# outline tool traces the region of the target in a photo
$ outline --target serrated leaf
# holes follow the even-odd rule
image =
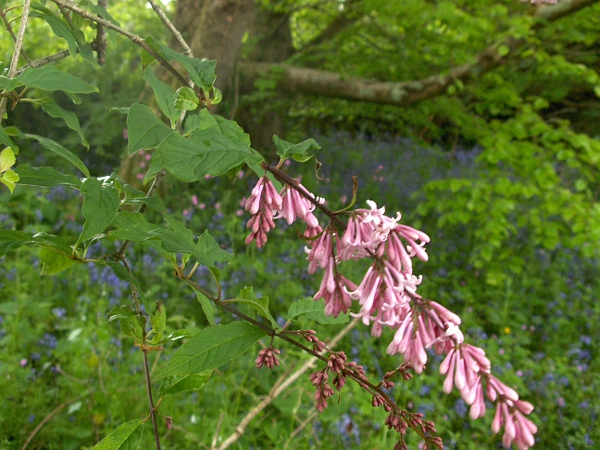
[[[341,314],[336,318],[330,316],[326,316],[324,312],[325,308],[323,300],[314,301],[312,297],[308,297],[291,304],[286,317],[289,320],[294,320],[301,316],[303,316],[322,324],[345,323],[349,321],[349,317],[348,314]]]
[[[136,103],[130,107],[127,120],[128,134],[128,152],[130,156],[141,149],[149,149],[154,148],[164,140],[167,136],[171,135],[175,132],[160,120],[149,107]]]
[[[80,170],[85,176],[89,178],[91,176],[87,168],[83,162],[74,154],[57,142],[47,138],[40,136],[32,134],[25,134],[24,137],[38,141],[43,147],[68,161]]]
[[[216,326],[215,317],[215,312],[213,303],[201,292],[196,289],[194,289],[197,299],[200,304],[203,311],[211,327]]]
[[[283,159],[293,158],[295,160],[301,162],[306,162],[313,156],[311,152],[318,151],[322,147],[313,139],[308,139],[297,144],[294,144],[280,138],[276,135],[273,135],[273,141],[277,150],[277,154]]]
[[[174,108],[175,90],[170,85],[156,78],[154,73],[152,67],[148,67],[145,72],[144,78],[149,84],[153,90],[158,105],[163,113],[170,121],[172,127],[174,127],[180,115],[180,111]]]
[[[18,166],[15,170],[20,177],[20,184],[47,187],[52,187],[61,185],[70,186],[78,189],[81,187],[82,181],[78,178],[72,175],[67,175],[62,173],[51,167],[46,166],[42,167],[32,167],[28,164]]]
[[[101,233],[109,226],[116,215],[119,205],[119,196],[115,187],[110,183],[103,182],[96,178],[88,178],[82,184],[81,191],[85,195],[82,207],[82,213],[86,220],[84,224],[82,232],[77,241],[76,245]]]
[[[206,110],[201,110],[200,128],[192,132],[187,139],[179,134],[173,134],[167,137],[154,151],[145,181],[155,176],[161,169],[165,168],[175,177],[181,181],[188,182],[199,181],[207,175],[220,176],[243,163],[262,159],[256,152],[250,149],[249,137],[236,123],[222,118],[216,119],[212,118]]]
[[[97,87],[75,76],[59,70],[54,65],[46,65],[39,68],[27,68],[17,77],[18,81],[26,86],[52,91],[62,90],[68,93],[91,93],[98,92]]]
[[[208,370],[199,373],[185,376],[178,376],[166,377],[159,386],[159,395],[172,394],[187,391],[197,391],[203,389],[210,379],[213,372],[212,370]]]
[[[80,137],[81,142],[85,147],[89,148],[89,144],[84,135],[77,116],[74,112],[67,111],[62,108],[51,98],[44,98],[39,101],[42,108],[47,114],[54,118],[58,118],[63,120],[69,128],[78,133]]]
[[[107,436],[94,446],[91,450],[132,450],[137,448],[141,440],[143,431],[143,420],[139,419],[135,419],[121,425],[114,430]]]
[[[68,268],[76,262],[73,259],[68,257],[49,248],[45,247],[40,250],[40,258],[42,265],[41,275],[50,275],[58,273]]]
[[[202,330],[181,346],[163,370],[156,378],[159,379],[174,376],[186,376],[217,368],[226,363],[240,356],[258,340],[266,334],[259,328],[245,322],[233,322],[225,325],[220,325]]]
[[[279,329],[280,327],[275,319],[271,314],[269,308],[269,301],[268,297],[257,298],[253,288],[246,286],[241,290],[239,295],[233,300],[233,302],[246,304],[252,308],[262,317],[268,320],[274,329]]]
[[[195,92],[191,88],[187,86],[183,86],[178,89],[175,94],[175,98],[174,107],[178,110],[192,111],[198,108],[200,101],[198,97]]]

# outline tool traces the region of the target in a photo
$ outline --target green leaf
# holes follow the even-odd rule
[[[166,209],[162,200],[159,196],[146,197],[146,193],[139,190],[128,184],[124,184],[122,188],[123,192],[125,192],[126,196],[124,203],[133,204],[146,204],[148,208],[152,209],[162,215],[166,210]]]
[[[62,38],[67,42],[71,56],[75,57],[77,53],[77,40],[68,24],[60,19],[50,10],[37,3],[32,3],[32,7],[31,16],[34,17],[40,18],[46,22],[51,28],[53,32],[57,37]]]
[[[139,419],[135,419],[122,424],[114,430],[107,436],[94,446],[91,450],[130,450],[137,449],[141,441],[143,430],[143,420]]]
[[[157,303],[155,312],[150,316],[151,320],[152,330],[149,332],[154,334],[149,342],[150,344],[155,345],[161,343],[164,339],[164,333],[166,329],[167,315],[165,306],[159,301]]]
[[[129,305],[123,305],[122,306],[113,308],[108,314],[108,322],[110,323],[116,320],[120,320],[120,327],[122,332],[126,335],[132,338],[137,342],[141,342],[144,335],[145,319],[142,315],[137,314]]]
[[[29,68],[25,69],[17,78],[19,82],[29,87],[38,88],[51,91],[61,90],[70,93],[89,93],[98,92],[97,87],[86,82],[79,78],[59,70],[54,65],[46,65],[36,69]]]
[[[210,268],[215,267],[215,263],[223,263],[231,260],[232,255],[224,250],[217,242],[208,231],[204,231],[198,238],[194,255],[200,263]]]
[[[75,260],[61,253],[59,253],[49,248],[45,247],[40,250],[40,258],[42,265],[41,275],[50,275],[58,273],[66,269],[75,263]]]
[[[6,172],[8,170],[15,164],[16,160],[15,155],[12,148],[5,148],[0,154],[0,173]]]
[[[252,307],[262,318],[268,319],[274,329],[279,329],[280,327],[275,319],[271,314],[269,308],[269,301],[268,297],[257,298],[253,288],[246,286],[240,291],[240,294],[231,302],[242,303]]]
[[[210,91],[216,79],[215,71],[217,62],[214,60],[192,58],[178,52],[163,44],[152,36],[148,36],[145,40],[148,45],[169,61],[174,60],[181,64],[185,68],[193,82],[204,91]]]
[[[129,240],[133,242],[140,243],[150,239],[158,239],[154,232],[162,227],[152,223],[147,222],[143,214],[126,211],[119,211],[111,225],[116,228],[108,233],[113,238],[124,240]]]
[[[26,244],[35,243],[35,239],[29,234],[24,232],[13,230],[0,230],[0,257],[5,256],[8,251],[16,249]]]
[[[172,127],[174,127],[181,113],[174,107],[175,91],[170,85],[156,78],[154,73],[152,67],[148,67],[145,72],[144,78],[150,85],[154,92],[157,103],[163,113],[170,121]]]
[[[163,141],[168,136],[175,132],[162,122],[149,107],[136,103],[130,107],[127,120],[128,132],[128,151],[129,155],[133,154],[141,149],[150,149],[155,147]]]
[[[83,162],[77,156],[55,141],[44,137],[32,134],[25,134],[25,137],[31,139],[38,141],[43,147],[49,150],[57,155],[62,157],[68,161],[80,170],[85,176],[89,178],[91,176],[87,168]]]
[[[177,110],[181,110],[190,111],[197,109],[200,103],[199,99],[195,92],[189,86],[185,86],[179,88],[176,92],[174,105]]]
[[[89,148],[89,144],[84,135],[76,114],[72,112],[64,110],[51,98],[44,98],[39,100],[42,109],[49,115],[54,118],[58,118],[63,120],[69,128],[77,132],[80,137],[82,145]]]
[[[196,289],[194,289],[197,299],[200,304],[203,311],[211,327],[216,327],[215,316],[215,311],[213,303],[201,292]]]
[[[109,226],[116,215],[119,205],[119,196],[117,190],[112,183],[104,182],[96,178],[88,178],[82,184],[81,191],[85,196],[82,207],[82,213],[86,221],[84,224],[82,232],[77,241],[76,245],[101,233]]]
[[[192,132],[188,139],[178,134],[171,134],[155,149],[145,181],[153,177],[163,168],[167,169],[173,176],[182,181],[187,182],[199,181],[207,175],[220,176],[243,163],[253,161],[259,161],[263,158],[250,148],[249,138],[236,123],[217,116],[213,117],[205,110],[201,110],[200,115],[200,128]]]
[[[312,297],[308,297],[293,303],[288,310],[287,317],[288,320],[294,320],[299,317],[303,316],[322,324],[345,323],[349,321],[349,317],[348,314],[341,314],[336,318],[330,316],[326,316],[324,312],[325,308],[323,300],[314,301]]]
[[[61,253],[68,255],[72,253],[72,246],[63,238],[59,236],[49,234],[44,232],[41,232],[34,235],[33,239],[36,244],[47,247]]]
[[[3,127],[0,127],[0,143],[12,148],[14,151],[18,152],[18,147],[12,140]]]
[[[70,186],[79,189],[81,188],[82,181],[78,178],[72,175],[63,174],[52,167],[32,167],[27,164],[17,167],[16,171],[20,177],[20,184],[47,187],[52,187],[60,185]]]
[[[19,80],[15,78],[9,78],[5,76],[0,76],[0,89],[4,89],[8,92],[14,91],[16,87],[20,85]]]
[[[213,372],[212,369],[198,373],[185,376],[176,376],[166,377],[159,386],[159,395],[172,394],[187,391],[197,391],[203,389],[210,379]]]
[[[294,144],[280,138],[276,135],[273,136],[273,141],[277,149],[277,153],[281,159],[285,159],[292,158],[297,161],[302,162],[306,162],[313,156],[311,153],[322,148],[314,139],[308,139],[297,144]]]
[[[14,171],[10,169],[0,175],[0,182],[1,182],[7,186],[11,193],[13,192],[16,186],[16,184],[19,180],[19,175],[15,172]]]
[[[241,355],[259,339],[265,335],[263,330],[245,322],[240,321],[205,329],[196,334],[177,351],[164,369],[156,378],[160,379],[165,377],[190,375],[217,368]]]

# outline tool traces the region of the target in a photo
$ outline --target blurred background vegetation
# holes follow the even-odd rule
[[[240,122],[252,136],[254,148],[270,155],[269,138],[274,132],[292,141],[313,137],[322,145],[318,177],[313,166],[290,165],[287,172],[333,205],[343,206],[351,196],[352,176],[358,177],[360,205],[369,199],[403,214],[403,221],[430,234],[430,262],[417,266],[424,279],[420,292],[460,314],[468,341],[485,349],[498,375],[537,407],[532,416],[539,429],[537,447],[547,449],[586,449],[600,445],[599,416],[600,210],[600,5],[590,0],[582,10],[551,21],[538,18],[542,7],[510,0],[435,1],[365,0],[262,0],[239,5],[225,13],[214,10],[212,26],[205,15],[190,15],[191,8],[208,8],[216,2],[179,0],[163,6],[191,42],[230,31],[223,23],[245,23],[239,43],[196,43],[195,56],[232,60],[231,71],[220,74],[225,99],[217,112]],[[109,271],[77,266],[57,275],[40,275],[39,254],[23,247],[0,260],[0,381],[3,407],[0,411],[0,449],[77,449],[90,447],[122,421],[146,415],[139,351],[105,317],[111,307],[129,302],[128,287]],[[236,253],[233,263],[222,268],[225,293],[233,298],[247,284],[271,300],[275,317],[296,300],[313,294],[319,282],[307,276],[303,247],[293,228],[279,227],[264,250],[244,247],[246,217],[241,206],[255,180],[244,172],[236,180],[208,179],[200,185],[183,185],[169,179],[163,193],[170,212],[200,230],[208,228],[225,248]],[[116,171],[133,184],[146,167],[145,156],[126,159],[126,120],[115,108],[151,100],[151,90],[142,80],[141,50],[122,37],[109,33],[107,61],[101,68],[79,56],[55,63],[98,87],[99,94],[82,96],[78,105],[65,95],[55,94],[56,103],[76,113],[91,148],[84,149],[77,134],[33,104],[22,101],[3,124],[53,138],[79,155],[97,177]],[[371,398],[350,384],[323,414],[313,416],[313,389],[306,376],[260,414],[233,448],[392,448],[395,439],[386,430],[383,413],[370,407]],[[216,448],[278,379],[298,367],[300,355],[284,346],[281,366],[274,371],[254,370],[254,353],[223,367],[202,392],[169,396],[159,410],[173,417],[173,429],[166,431],[165,448]],[[459,395],[443,396],[434,358],[423,376],[398,384],[394,393],[400,405],[423,413],[434,422],[448,449],[499,448],[501,438],[490,435],[491,414],[473,423]],[[467,76],[454,80],[438,94],[404,106],[316,94],[281,83],[283,69],[273,63],[339,75],[342,80],[375,80],[391,83],[420,82],[447,75],[454,67],[473,65]],[[83,223],[76,207],[82,200],[63,189],[39,190],[19,186],[13,194],[0,189],[0,223],[3,228],[75,236]],[[129,255],[147,293],[166,304],[172,329],[197,329],[207,323],[192,292],[183,291],[159,256],[131,247]],[[402,362],[384,354],[391,333],[375,339],[359,326],[339,344],[376,378]],[[150,7],[140,1],[108,1],[108,11],[125,29],[169,43],[170,37]],[[24,46],[29,59],[40,58],[67,47],[34,13]],[[34,144],[23,142],[16,163],[63,164]],[[498,65],[485,71],[477,57],[491,45],[501,57]],[[0,62],[8,67],[13,42],[4,28],[0,40]],[[17,2],[3,1],[0,6],[7,21],[18,17]],[[299,325],[333,336],[333,332],[307,321]],[[198,279],[210,284],[210,276],[199,270]],[[90,42],[95,30],[84,27]],[[164,356],[152,354],[156,365]],[[46,7],[60,17],[49,1]]]

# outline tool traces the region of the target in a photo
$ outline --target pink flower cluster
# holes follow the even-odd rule
[[[259,180],[246,204],[246,208],[253,216],[247,225],[252,230],[245,243],[256,239],[258,247],[265,244],[267,232],[274,227],[274,219],[282,217],[290,224],[299,218],[306,223],[308,272],[312,274],[321,268],[324,273],[319,289],[314,296],[315,300],[324,299],[326,314],[335,317],[350,310],[354,301],[360,306],[359,311],[351,315],[360,318],[365,325],[370,325],[373,336],[380,336],[384,326],[396,331],[387,349],[388,354],[402,354],[406,362],[418,373],[422,372],[428,360],[427,348],[446,355],[439,371],[446,376],[443,392],[448,393],[455,387],[470,408],[470,416],[475,419],[485,415],[484,382],[487,399],[498,404],[492,430],[497,433],[504,424],[503,444],[507,447],[514,443],[522,450],[534,444],[535,425],[526,417],[534,407],[518,398],[518,394],[491,375],[491,364],[483,350],[465,343],[458,316],[436,302],[422,298],[416,291],[422,279],[413,273],[413,257],[427,262],[428,256],[424,247],[431,239],[423,232],[399,223],[401,217],[399,213],[394,217],[385,216],[385,207],[379,208],[373,201],[367,201],[369,208],[362,208],[349,212],[329,213],[331,220],[323,230],[313,213],[315,206],[308,198],[315,199],[299,183],[295,186],[285,186],[280,196],[266,176]],[[359,285],[355,284],[340,273],[340,262],[365,258],[373,260]],[[326,399],[333,393],[327,382],[327,374],[318,372],[312,381],[317,388],[317,407],[320,411],[327,405]],[[340,220],[341,215],[348,215],[347,224]]]
[[[286,185],[281,193],[278,193],[273,184],[267,176],[263,176],[259,180],[245,204],[245,209],[253,216],[246,226],[252,230],[245,242],[246,246],[256,239],[256,247],[262,247],[267,241],[267,233],[275,227],[274,219],[283,218],[290,224],[299,219],[307,223],[308,229],[306,233],[313,236],[321,232],[317,219],[313,213],[315,205],[304,197],[300,195],[299,191],[309,194],[299,182],[294,188]]]

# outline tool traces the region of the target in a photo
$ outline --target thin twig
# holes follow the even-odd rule
[[[141,47],[151,55],[180,81],[184,85],[188,85],[188,84],[184,77],[162,56],[149,46],[143,38],[120,27],[109,21],[76,6],[72,3],[61,0],[51,0],[58,5],[71,10],[82,17],[93,21],[129,38],[133,42]]]
[[[95,42],[95,49],[97,53],[97,61],[100,66],[104,66],[106,59],[107,40],[106,31],[105,27],[101,24],[98,24]],[[108,6],[108,0],[98,0],[98,6],[106,10]]]
[[[30,12],[31,0],[24,0],[23,9],[19,29],[16,37],[14,51],[8,73],[8,78],[13,78],[16,74],[19,58],[23,44],[24,36],[27,25],[29,14]],[[0,102],[0,122],[1,124],[8,102],[8,98],[4,97]]]
[[[165,14],[159,5],[153,0],[148,0],[148,2],[159,17],[160,18],[176,40],[184,50],[185,54],[190,57],[193,57],[193,53],[191,49],[181,34]]]
[[[29,61],[29,63],[21,68],[17,69],[16,75],[20,74],[29,67],[34,68],[38,68],[53,62],[67,57],[70,55],[70,50],[66,49],[51,55],[47,56],[43,58],[38,59]]]
[[[233,433],[215,450],[224,450],[230,446],[242,436],[250,422],[265,408],[270,404],[296,380],[309,369],[314,368],[316,362],[316,358],[311,358],[302,365],[298,370],[288,377],[284,375],[275,385],[266,397],[250,411],[247,414],[240,422]],[[359,322],[360,318],[355,318],[327,344],[330,350]],[[323,350],[321,354],[327,351]]]

